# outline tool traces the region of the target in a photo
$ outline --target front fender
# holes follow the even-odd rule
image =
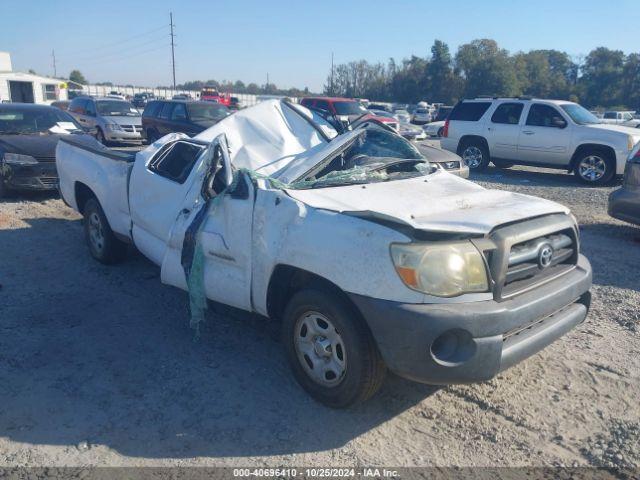
[[[260,190],[257,195],[254,214],[253,247],[253,274],[252,297],[254,308],[260,313],[267,315],[267,291],[271,275],[278,264],[289,265],[315,274],[331,282],[344,291],[381,299],[413,303],[424,302],[424,294],[407,289],[394,270],[389,251],[390,244],[394,242],[405,242],[409,240],[406,236],[390,228],[358,218],[326,210],[313,208],[288,196],[283,190]]]

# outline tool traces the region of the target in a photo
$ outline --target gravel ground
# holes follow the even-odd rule
[[[605,204],[611,188],[586,188],[570,176],[556,171],[518,168],[472,176],[485,186],[541,196],[570,206],[582,225],[582,248],[594,266],[593,306],[588,321],[540,353],[484,384],[438,388],[415,384],[390,376],[378,395],[365,404],[346,411],[333,411],[314,402],[297,386],[289,372],[278,337],[278,325],[255,316],[220,307],[210,313],[200,341],[194,344],[188,325],[187,294],[159,283],[159,269],[133,251],[126,263],[110,268],[91,260],[84,244],[79,216],[53,196],[27,195],[0,202],[0,466],[280,465],[351,466],[376,465],[411,466],[601,466],[640,467],[640,230],[608,218]]]

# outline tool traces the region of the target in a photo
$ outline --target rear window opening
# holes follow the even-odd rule
[[[491,106],[491,102],[463,102],[454,107],[449,116],[449,120],[454,121],[478,121]]]

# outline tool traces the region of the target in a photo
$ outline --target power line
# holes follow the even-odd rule
[[[148,53],[164,49],[171,44],[166,43],[150,49],[146,49],[141,51],[126,55],[123,56],[121,55],[115,57],[104,59],[97,59],[94,61],[89,61],[88,65],[94,65],[98,63],[107,63],[115,61],[127,60],[127,59],[135,57]],[[74,65],[77,67],[81,67],[83,66],[76,63]],[[82,64],[87,65],[86,61]],[[71,66],[70,64],[66,64],[64,65]]]
[[[166,28],[166,25],[165,25],[140,33],[127,37],[112,43],[100,45],[94,47],[81,49],[75,51],[67,52],[66,55],[74,55],[80,53],[93,52],[97,50],[101,50],[108,49],[114,46],[118,46],[129,42],[134,39],[149,35],[153,33],[157,32]],[[111,35],[111,33],[108,34]]]
[[[88,61],[101,60],[105,58],[122,55],[122,48],[117,51],[111,52],[98,55],[94,55],[83,57],[73,59],[73,62],[81,62]],[[140,47],[148,45],[156,44],[165,38],[163,34],[161,37],[154,38],[137,44],[132,47],[127,49],[126,52],[133,50],[135,50]]]

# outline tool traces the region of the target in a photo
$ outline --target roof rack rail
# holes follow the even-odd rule
[[[501,99],[510,99],[527,100],[531,100],[534,98],[530,96],[506,96],[484,95],[479,95],[474,98],[477,99],[494,99],[492,100]]]

